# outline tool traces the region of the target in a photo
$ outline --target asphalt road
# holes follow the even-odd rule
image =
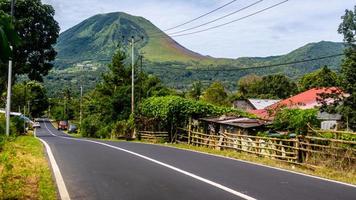
[[[105,199],[112,200],[116,199],[129,200],[193,200],[257,199],[277,200],[282,199],[302,200],[311,199],[334,200],[338,199],[347,200],[356,200],[356,187],[328,181],[275,169],[234,160],[172,148],[153,145],[125,142],[107,142],[72,138],[55,129],[50,123],[42,122],[41,127],[36,131],[36,135],[47,143],[50,147],[57,163],[71,199]]]

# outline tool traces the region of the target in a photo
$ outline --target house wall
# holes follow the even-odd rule
[[[234,101],[233,106],[235,108],[245,110],[255,110],[255,108],[246,100],[236,100],[238,101]]]

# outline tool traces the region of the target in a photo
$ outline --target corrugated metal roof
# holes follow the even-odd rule
[[[251,128],[263,126],[267,124],[267,122],[262,120],[256,119],[245,118],[227,117],[221,117],[217,118],[201,118],[200,120],[208,122],[216,123],[226,125],[234,126],[244,128]]]
[[[263,99],[248,99],[248,100],[257,110],[266,108],[267,107],[279,102],[280,100]]]
[[[334,120],[338,121],[341,120],[342,116],[339,114],[332,114],[325,112],[319,112],[318,115],[318,119],[321,120]]]

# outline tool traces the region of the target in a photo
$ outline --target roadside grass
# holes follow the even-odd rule
[[[0,154],[0,199],[27,199],[32,200],[36,199],[45,200],[57,199],[57,194],[56,189],[48,163],[45,157],[43,146],[40,141],[32,136],[18,136],[20,137],[12,138],[6,141]]]

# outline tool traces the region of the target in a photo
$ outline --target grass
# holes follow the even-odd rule
[[[32,136],[19,136],[19,137],[10,139],[6,142],[0,154],[0,199],[30,199],[28,200],[37,199],[57,199],[56,189],[48,163],[45,157],[43,146],[40,141]]]

